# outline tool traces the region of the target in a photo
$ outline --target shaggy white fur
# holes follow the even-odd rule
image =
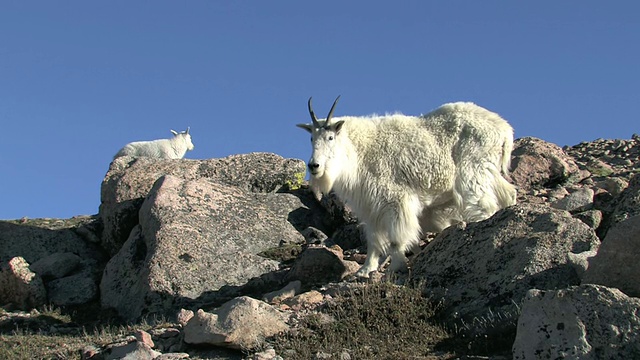
[[[312,134],[313,151],[308,164],[311,175],[311,184],[325,194],[332,190],[350,206],[360,221],[364,222],[367,241],[368,255],[365,263],[356,275],[367,278],[370,272],[377,270],[384,255],[391,255],[391,271],[401,270],[406,267],[407,260],[405,252],[416,249],[422,231],[438,232],[451,225],[461,221],[472,222],[486,219],[502,208],[516,204],[516,188],[502,176],[508,171],[513,142],[513,128],[498,115],[472,103],[462,102],[446,104],[428,114],[417,117],[398,114],[381,116],[353,117],[349,116],[332,118],[333,107],[326,120],[316,120],[309,100],[309,108],[314,124],[297,124]]]
[[[194,146],[189,133],[189,127],[187,130],[179,133],[173,130],[170,132],[175,136],[170,139],[161,139],[150,141],[143,141],[133,142],[126,145],[114,156],[114,159],[123,156],[146,157],[173,159],[180,159],[184,157],[187,151],[193,150]]]

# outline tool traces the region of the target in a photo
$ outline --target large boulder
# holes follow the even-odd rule
[[[411,275],[414,282],[422,285],[425,293],[436,300],[442,299],[443,314],[458,326],[465,324],[471,326],[471,332],[482,332],[487,324],[474,325],[474,320],[490,320],[490,326],[497,331],[515,325],[513,317],[519,305],[529,289],[556,289],[579,284],[579,279],[575,270],[568,262],[568,255],[596,250],[600,242],[592,229],[565,211],[553,209],[543,205],[519,204],[500,211],[485,221],[447,228],[433,240],[426,247],[413,261]]]
[[[40,260],[57,253],[72,253],[82,258],[81,265],[86,261],[98,261],[103,258],[99,248],[78,234],[78,230],[85,227],[94,220],[90,217],[79,217],[70,219],[26,219],[18,221],[0,221],[0,261],[6,261],[17,256],[23,257],[30,264],[34,264]]]
[[[621,192],[618,196],[613,199],[613,209],[611,213],[607,215],[600,231],[601,238],[604,238],[611,227],[612,227],[616,224],[636,215],[640,215],[640,173],[633,176],[629,182],[628,187]]]
[[[74,305],[87,302],[97,297],[97,284],[106,260],[101,248],[91,240],[97,236],[94,231],[97,226],[94,216],[80,216],[69,219],[24,219],[16,221],[0,221],[0,261],[4,263],[13,258],[22,258],[28,267],[23,273],[21,282],[30,283],[29,287],[37,289],[33,298],[38,300],[23,301],[20,307],[27,308],[36,307],[48,301],[56,305]],[[37,274],[37,280],[26,280],[31,272]]]
[[[285,185],[299,186],[305,177],[306,168],[303,161],[295,159],[286,159],[274,154],[266,153],[253,153],[230,156],[220,159],[194,160],[182,159],[164,159],[121,157],[113,161],[102,183],[101,190],[101,202],[99,214],[104,224],[104,230],[102,236],[102,245],[112,255],[116,253],[128,237],[132,229],[139,223],[138,212],[143,202],[156,180],[165,175],[172,175],[187,180],[194,180],[207,178],[218,183],[239,188],[248,192],[265,193],[275,192]]]
[[[169,313],[206,293],[209,298],[224,286],[241,286],[253,278],[278,269],[278,262],[257,255],[265,250],[276,247],[281,243],[304,243],[304,238],[298,230],[313,225],[311,212],[298,196],[285,192],[254,192],[248,187],[231,186],[204,178],[189,180],[168,175],[158,178],[139,211],[140,224],[134,228],[125,244],[106,266],[100,287],[102,306],[116,309],[123,317],[133,320],[146,313]]]
[[[573,159],[569,156],[557,145],[532,137],[526,137],[515,140],[514,144],[514,149],[512,153],[511,172],[511,177],[514,183],[520,188],[520,192],[526,193],[536,188],[546,187],[550,188],[558,185],[562,185],[579,178],[580,174],[579,168]]]
[[[545,291],[534,289],[528,292],[522,306],[522,312],[518,321],[517,334],[512,350],[514,360],[543,359],[640,359],[640,299],[628,297],[616,289],[593,285],[583,285],[565,289]]]
[[[607,234],[600,247],[596,255],[589,260],[589,265],[582,279],[582,284],[598,284],[618,288],[629,296],[640,297],[640,261],[638,261],[640,254],[640,215],[637,215],[615,224]]]

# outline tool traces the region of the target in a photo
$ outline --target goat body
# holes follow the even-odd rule
[[[189,127],[187,130],[179,133],[173,130],[171,130],[174,137],[170,139],[161,139],[150,141],[139,141],[130,143],[124,146],[114,157],[114,159],[122,156],[145,157],[172,159],[180,159],[184,157],[187,151],[193,150],[194,146],[189,133]]]
[[[472,103],[462,102],[446,104],[428,114],[420,116],[393,115],[360,117],[349,116],[332,118],[335,102],[326,120],[316,120],[309,99],[309,108],[313,124],[298,124],[312,134],[313,152],[308,164],[311,175],[311,184],[325,194],[332,190],[350,206],[360,221],[364,223],[368,252],[366,262],[356,275],[363,277],[377,269],[383,256],[391,255],[391,271],[403,269],[407,261],[405,252],[417,249],[422,231],[438,232],[451,225],[462,221],[469,222],[484,220],[500,209],[515,204],[516,190],[503,176],[508,170],[513,142],[513,128],[498,115]]]

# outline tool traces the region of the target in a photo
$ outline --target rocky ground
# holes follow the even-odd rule
[[[35,349],[45,350],[39,357],[98,359],[137,358],[161,359],[398,358],[452,359],[465,358],[525,359],[564,356],[579,358],[640,358],[640,279],[637,259],[640,239],[640,137],[634,134],[629,140],[598,140],[564,148],[533,138],[517,139],[513,153],[511,181],[518,186],[518,203],[484,221],[450,227],[440,234],[425,234],[423,250],[412,257],[409,274],[376,274],[366,283],[350,281],[366,254],[358,220],[334,197],[317,198],[304,184],[304,162],[263,153],[208,160],[162,160],[121,158],[113,162],[102,185],[100,214],[69,219],[24,219],[0,222],[0,339],[0,355],[33,359]]]

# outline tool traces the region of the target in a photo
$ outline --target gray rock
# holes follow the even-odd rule
[[[104,355],[103,354],[105,360],[153,360],[162,354],[152,349],[148,345],[138,341],[133,341],[123,344],[113,345],[107,348]]]
[[[640,215],[636,215],[616,224],[609,230],[598,251],[597,255],[589,260],[589,265],[581,282],[584,283],[598,284],[619,289],[629,296],[640,297],[640,245]]]
[[[327,236],[326,234],[325,234],[321,231],[313,227],[307,227],[309,228],[305,229],[300,233],[304,236],[306,244],[316,244],[314,245],[326,244]]]
[[[598,228],[602,222],[603,216],[602,211],[598,210],[586,210],[588,211],[581,212],[574,215],[575,218],[580,220],[594,230]]]
[[[184,305],[184,301],[196,299],[205,293],[211,295],[225,286],[241,286],[252,278],[277,269],[279,263],[261,257],[256,254],[281,243],[305,242],[303,237],[293,224],[306,220],[307,208],[298,197],[288,193],[253,193],[236,187],[215,183],[207,179],[188,181],[172,176],[162,176],[154,185],[140,211],[140,225],[136,226],[118,254],[112,258],[106,266],[100,287],[102,306],[115,308],[126,319],[135,319],[146,313],[169,313]]]
[[[28,310],[45,304],[46,300],[46,291],[42,280],[40,276],[30,270],[29,265],[23,257],[15,257],[4,263],[0,264],[0,304],[12,304],[13,307],[22,310]]]
[[[80,265],[81,259],[78,255],[70,252],[66,252],[64,253],[55,253],[40,259],[31,265],[30,269],[46,279],[56,279],[61,278],[69,274]]]
[[[68,224],[71,220],[56,220],[34,219],[21,224],[9,221],[0,221],[0,261],[6,261],[17,256],[22,256],[29,264],[34,264],[39,260],[56,253],[73,253],[84,259],[99,259],[103,257],[97,246],[88,243],[74,231],[74,225]],[[79,222],[92,220],[90,218],[76,220]]]
[[[263,300],[268,303],[279,303],[286,299],[291,298],[300,293],[301,289],[301,285],[302,285],[300,281],[296,280],[289,283],[283,288],[279,290],[265,294],[263,297]]]
[[[332,236],[330,240],[339,246],[343,249],[347,249],[366,248],[366,237],[364,232],[364,228],[361,224],[355,223],[349,223],[339,228]]]
[[[330,248],[323,246],[307,246],[298,257],[287,275],[287,279],[301,281],[304,286],[319,285],[334,281],[339,281],[356,272],[360,266],[356,262],[343,260],[342,250],[337,246]]]
[[[77,274],[50,281],[46,284],[48,300],[55,305],[60,306],[77,305],[86,303],[97,298],[98,294],[98,287],[96,282],[90,274],[86,272],[82,272]]]
[[[640,359],[640,299],[627,297],[618,290],[595,285],[583,285],[566,289],[543,291],[535,289],[529,291],[522,306],[522,312],[518,321],[517,334],[512,350],[514,360],[543,359],[578,359],[582,360],[595,359]]]
[[[590,210],[593,205],[594,195],[594,191],[589,188],[582,188],[574,192],[563,198],[553,202],[551,206],[558,209],[565,210],[571,212],[579,212],[583,211]]]
[[[238,349],[254,349],[262,345],[265,338],[290,329],[286,322],[286,317],[273,307],[261,301],[244,296],[229,301],[212,313],[208,313],[200,309],[184,328],[184,342],[192,344],[208,344]]]
[[[547,187],[551,188],[557,185],[562,185],[572,181],[577,181],[580,173],[578,167],[573,159],[569,156],[558,146],[533,137],[518,138],[514,143],[514,149],[512,153],[511,172],[511,177],[513,181],[523,192],[527,192],[533,189],[541,187]]]
[[[512,314],[530,288],[555,289],[579,284],[579,279],[575,270],[567,261],[568,253],[581,253],[596,249],[600,243],[593,230],[564,211],[552,209],[543,205],[519,204],[500,211],[485,221],[447,228],[426,246],[424,250],[414,258],[411,270],[411,279],[417,283],[423,283],[425,293],[435,299],[442,299],[444,312],[452,322],[459,321],[472,325],[473,319],[486,319],[490,312],[501,315]],[[492,322],[492,326],[500,330],[504,322],[514,321],[508,318]],[[484,331],[481,327],[472,331]]]
[[[600,181],[595,184],[598,188],[602,189],[608,192],[613,196],[617,196],[622,193],[622,191],[628,187],[629,183],[625,179],[618,177],[607,177]]]
[[[623,191],[614,200],[615,206],[612,213],[605,221],[601,235],[602,239],[606,236],[606,232],[615,224],[623,221],[629,218],[640,214],[640,173],[638,173],[632,177],[627,188]]]
[[[567,254],[567,260],[569,264],[573,267],[577,274],[580,279],[582,279],[584,274],[589,266],[589,260],[597,254],[597,250],[593,250],[579,253],[578,254],[570,253]]]
[[[295,159],[286,159],[274,154],[266,153],[250,153],[252,154],[233,155],[226,158],[202,160],[137,158],[123,157],[114,160],[102,183],[101,194],[100,216],[104,224],[102,244],[111,254],[115,254],[126,240],[134,226],[138,224],[138,210],[156,180],[165,175],[172,175],[188,180],[209,179],[218,183],[239,188],[248,192],[261,193],[272,193],[284,187],[294,188],[303,182],[306,171],[305,162]]]

